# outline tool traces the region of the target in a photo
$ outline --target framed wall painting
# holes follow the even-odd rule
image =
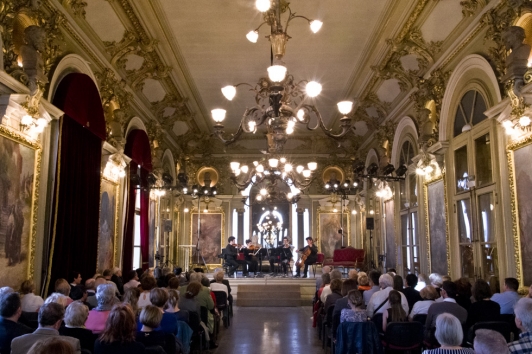
[[[336,249],[340,249],[342,245],[342,236],[338,231],[342,226],[342,221],[340,218],[340,213],[326,212],[322,212],[318,211],[318,226],[317,224],[318,236],[316,242],[319,252],[323,253],[326,259],[333,258],[334,250]],[[343,213],[343,224],[344,246],[350,246],[350,222],[348,213]],[[302,247],[306,245],[306,241],[305,243]]]
[[[224,235],[225,220],[223,213],[217,212],[201,213],[193,212],[191,215],[191,228],[190,245],[196,245],[199,236],[199,241],[200,263],[202,262],[201,255],[207,265],[217,266],[221,265],[221,259],[217,256],[222,253],[222,249],[227,241]],[[191,250],[191,261],[193,264],[197,263],[196,247]]]
[[[510,180],[511,198],[512,202],[511,207],[511,211],[513,223],[513,234],[514,246],[517,264],[517,278],[522,286],[528,287],[532,282],[532,205],[529,200],[532,200],[532,166],[530,163],[530,156],[532,156],[532,135],[520,141],[512,144],[508,146],[508,163]]]
[[[98,236],[98,244],[97,271],[102,272],[106,269],[110,269],[114,267],[116,258],[118,223],[118,205],[117,201],[119,196],[119,184],[102,176],[100,191],[100,210]]]
[[[444,177],[435,181],[425,184],[425,205],[427,241],[429,252],[429,261],[430,271],[442,274],[448,274],[449,256],[449,240],[447,220],[446,201],[446,195]]]
[[[385,262],[386,268],[397,268],[397,246],[395,226],[395,216],[394,199],[391,199],[385,202],[384,201],[385,217],[386,240],[385,243],[386,248],[385,255]]]
[[[33,271],[35,246],[39,183],[42,150],[40,145],[0,125],[0,284],[18,289],[22,281],[33,277]]]

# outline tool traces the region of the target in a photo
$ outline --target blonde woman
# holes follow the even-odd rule
[[[35,286],[33,280],[25,280],[21,285],[19,292],[21,296],[21,307],[23,312],[37,312],[44,303],[43,298],[39,296],[34,294]]]

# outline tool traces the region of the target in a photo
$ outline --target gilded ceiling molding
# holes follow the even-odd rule
[[[86,14],[85,7],[87,6],[87,2],[86,2],[82,0],[62,0],[62,4],[66,9],[70,9],[73,14],[84,19]]]
[[[189,119],[191,119],[190,115],[186,107],[186,103],[188,100],[188,98],[184,98],[180,101],[177,100],[177,97],[172,94],[167,93],[162,101],[155,102],[151,104],[151,110],[159,121],[165,130],[172,131],[175,121],[181,121],[188,122]],[[170,114],[166,114],[169,109],[174,111]]]
[[[391,109],[391,103],[387,102],[382,102],[374,92],[370,92],[361,102],[358,107],[356,113],[355,117],[355,121],[365,121],[369,128],[373,129],[377,129],[381,122],[383,122]],[[376,110],[378,116],[376,117],[371,116],[366,110],[373,108]]]
[[[487,5],[487,1],[485,0],[465,0],[460,2],[460,4],[462,7],[462,12],[464,17],[470,17],[474,15],[476,13],[477,9],[482,8]]]
[[[393,141],[395,136],[395,132],[398,124],[391,120],[387,120],[384,124],[380,125],[375,133],[374,137],[378,143],[378,154],[381,158],[380,157],[380,162],[381,166],[389,164],[391,155],[391,149],[393,145]]]

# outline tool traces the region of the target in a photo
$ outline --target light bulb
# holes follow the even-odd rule
[[[416,167],[416,174],[421,175],[425,175],[425,171],[423,169],[418,167],[417,169]]]
[[[526,127],[530,125],[531,123],[531,119],[527,116],[523,116],[519,119],[519,123],[522,127]]]
[[[374,210],[370,210],[369,214],[370,212],[370,215],[373,215],[375,213]]]
[[[301,190],[297,188],[292,188],[292,192],[296,195],[299,195],[301,192]]]
[[[294,128],[295,126],[295,121],[291,120],[289,122],[288,120],[287,127],[288,128]]]
[[[223,87],[221,90],[225,98],[230,101],[235,97],[236,93],[236,87],[231,85],[230,85]]]
[[[345,115],[349,114],[351,111],[353,106],[353,102],[351,101],[342,101],[337,103],[338,108],[339,112]]]
[[[262,164],[258,164],[260,165],[256,166],[256,171],[260,173],[264,172],[264,166]]]
[[[255,4],[257,9],[261,12],[265,12],[269,10],[271,6],[271,4],[270,0],[256,0]]]
[[[284,164],[285,162],[286,164],[286,158],[285,157],[281,157],[280,160],[280,162]]]
[[[211,112],[213,119],[216,123],[220,123],[225,119],[226,111],[227,110],[221,109],[212,109]]]
[[[277,168],[279,161],[279,160],[275,158],[272,158],[268,160],[269,166],[273,168]]]
[[[264,188],[263,187],[260,191],[260,194],[264,196],[268,194],[267,190]]]
[[[189,212],[189,208],[184,208],[184,212],[187,213]]]
[[[513,123],[509,120],[505,120],[502,123],[502,125],[505,129],[509,129],[513,128]]]
[[[291,164],[285,164],[284,167],[284,171],[288,173],[292,171],[293,167]]]
[[[356,210],[352,210],[352,214],[355,215],[357,214],[357,211]]]
[[[303,176],[306,178],[310,178],[311,175],[311,171],[307,169],[308,170],[303,170]]]
[[[299,164],[296,168],[296,172],[299,173],[300,173],[304,170],[304,166],[300,165]]]
[[[248,130],[252,132],[255,132],[256,126],[256,122],[254,121],[249,121],[248,124]]]
[[[120,171],[119,169],[118,176],[121,178],[125,177],[126,174],[124,170],[122,168]]]
[[[287,197],[288,199],[292,199],[293,197],[293,193],[289,192],[288,194],[287,192]]]
[[[261,195],[257,195],[256,198],[257,201],[262,201],[262,196]]]
[[[317,163],[315,162],[309,162],[307,165],[308,169],[311,171],[313,171],[317,169]]]
[[[259,35],[257,31],[251,31],[246,34],[246,37],[250,42],[255,43],[257,42]]]
[[[288,127],[286,129],[286,134],[290,135],[291,134],[294,132],[294,128]]]
[[[322,85],[317,82],[313,81],[311,81],[307,83],[306,88],[306,92],[309,97],[312,97],[310,98],[316,97],[320,94],[322,89]]]
[[[311,30],[313,33],[317,33],[321,28],[323,24],[321,21],[317,20],[314,20],[310,22],[310,26]]]
[[[268,70],[268,75],[271,81],[274,82],[280,82],[284,80],[286,75],[287,68],[285,66],[279,65],[274,65],[269,67],[268,66],[267,72]]]
[[[301,121],[303,121],[305,117],[305,111],[303,109],[299,109],[301,110],[298,110],[297,114],[297,118]]]
[[[32,124],[33,120],[33,118],[32,117],[28,115],[24,115],[21,120],[20,123],[20,124],[24,126],[28,126]]]
[[[338,211],[335,207],[333,210],[334,214],[335,213]]]
[[[231,162],[230,165],[231,170],[234,171],[238,170],[240,166],[240,163],[238,162]]]
[[[240,169],[243,173],[247,173],[249,170],[249,169],[247,165],[243,165],[243,167],[242,165]]]
[[[46,127],[48,123],[46,119],[41,117],[37,119],[36,124],[39,126]]]
[[[424,170],[425,170],[425,173],[429,174],[433,172],[434,168],[433,169],[432,165],[427,165],[429,166],[426,166]]]

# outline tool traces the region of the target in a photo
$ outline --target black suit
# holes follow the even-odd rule
[[[419,291],[416,290],[412,287],[406,287],[401,291],[405,296],[407,300],[409,308],[409,313],[410,313],[414,305],[417,301],[421,301],[423,300],[420,295]]]
[[[308,270],[308,266],[317,262],[317,255],[318,251],[317,247],[313,244],[312,246],[308,246],[308,245],[304,247],[299,250],[302,255],[309,247],[311,252],[310,254],[307,258],[304,263],[304,272],[303,276],[306,277]],[[296,276],[300,276],[300,268],[297,268],[296,272]]]
[[[245,256],[245,260],[248,267],[248,271],[253,271],[255,275],[256,275],[258,268],[258,261],[255,259],[254,258],[253,253],[254,252],[247,248],[244,248],[243,251]]]
[[[61,327],[59,330],[60,335],[73,337],[79,339],[80,343],[81,349],[85,349],[91,351],[89,352],[94,352],[94,343],[98,336],[91,331],[85,328],[77,328]]]
[[[0,354],[11,354],[11,343],[13,339],[22,335],[32,333],[33,331],[32,329],[24,325],[4,318],[0,316]]]
[[[228,244],[225,249],[225,259],[228,264],[230,267],[228,271],[228,276],[232,276],[233,273],[238,269],[239,265],[237,261],[238,252],[235,246]]]

